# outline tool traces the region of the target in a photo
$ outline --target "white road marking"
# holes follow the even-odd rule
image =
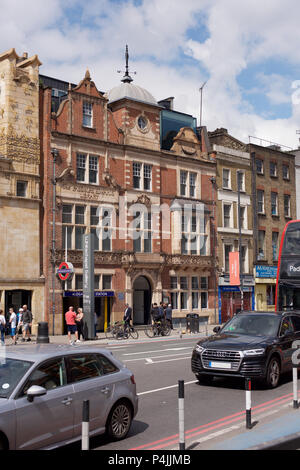
[[[193,349],[193,347],[182,347],[180,348],[171,348],[155,350],[148,351],[144,351],[129,353],[124,353],[123,356],[128,356],[142,354],[148,354],[161,352],[168,351],[177,351],[189,349]]]
[[[153,365],[158,364],[164,363],[165,362],[169,362],[176,361],[184,359],[190,359],[190,356],[186,356],[182,357],[178,357],[174,359],[170,359],[158,361],[152,361],[152,363]]]
[[[182,353],[178,354],[172,354],[157,356],[149,356],[153,359],[158,359],[162,358],[178,356],[181,356],[185,353]],[[136,358],[134,359],[123,359],[123,362],[127,362],[142,361],[148,359],[146,358]],[[189,356],[188,356],[189,358],[191,357]]]
[[[149,394],[157,392],[174,388],[178,387],[178,384],[174,385],[173,385],[157,389],[155,389],[143,392],[137,393],[138,396],[143,395]],[[185,382],[185,386],[186,385],[197,383],[197,380],[192,380],[194,381]]]

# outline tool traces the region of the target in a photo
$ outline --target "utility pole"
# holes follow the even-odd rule
[[[242,255],[242,237],[241,228],[242,230],[241,223],[241,214],[240,199],[241,181],[241,177],[243,174],[242,172],[238,170],[237,173],[238,198],[238,215],[239,237],[239,261],[240,283],[240,287],[241,305],[241,309],[243,312],[244,306],[244,301],[243,282],[243,276]]]
[[[216,230],[215,209],[215,192],[216,178],[211,176],[210,180],[212,184],[212,193],[213,213],[212,217],[213,221],[213,224],[211,224],[211,228],[213,232],[212,246],[213,264],[213,269],[214,289],[214,309],[215,325],[217,322],[217,315],[216,310],[217,312],[216,306],[217,290],[216,269]]]
[[[200,121],[199,125],[200,129],[202,125],[202,111],[203,95],[203,89],[205,85],[207,82],[206,80],[199,89],[200,93]]]

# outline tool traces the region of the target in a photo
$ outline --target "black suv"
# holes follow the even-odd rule
[[[293,342],[300,339],[300,312],[289,311],[279,313],[263,312],[241,312],[228,321],[223,327],[214,327],[215,335],[200,340],[192,352],[192,371],[200,382],[207,382],[215,376],[231,376],[263,379],[269,388],[276,388],[281,374],[292,369]]]

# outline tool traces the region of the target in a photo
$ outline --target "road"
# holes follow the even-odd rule
[[[125,440],[118,442],[110,442],[103,436],[97,437],[91,441],[91,447],[104,450],[178,450],[178,380],[185,380],[185,415],[186,449],[207,449],[218,440],[245,430],[245,401],[244,380],[216,378],[210,386],[199,385],[191,371],[190,362],[192,350],[197,340],[197,335],[190,337],[171,337],[167,339],[154,338],[150,340],[141,340],[134,342],[112,342],[106,346],[119,359],[134,373],[139,397],[139,411],[132,425],[129,435]],[[265,420],[277,415],[272,413],[285,412],[292,404],[292,387],[291,376],[284,377],[279,387],[274,390],[266,390],[261,384],[254,384],[252,395],[252,415],[253,423],[257,426]]]

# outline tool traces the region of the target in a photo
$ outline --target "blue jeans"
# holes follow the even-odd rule
[[[2,325],[0,325],[1,338],[1,342],[4,343],[5,339],[5,327]]]

